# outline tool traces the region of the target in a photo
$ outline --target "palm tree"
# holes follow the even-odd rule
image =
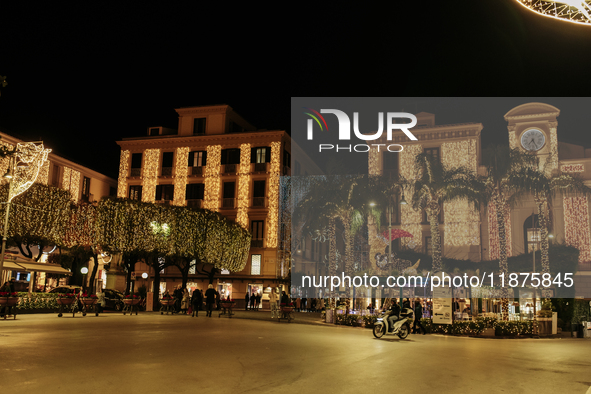
[[[412,193],[412,205],[415,210],[425,210],[430,224],[431,234],[433,265],[433,272],[440,272],[442,268],[442,254],[439,225],[440,204],[458,199],[465,199],[478,205],[481,195],[482,184],[478,182],[474,174],[470,171],[463,167],[447,169],[437,160],[425,153],[416,156],[415,162],[417,175],[415,179],[408,182]]]
[[[483,199],[487,204],[492,204],[496,211],[496,219],[498,228],[499,246],[499,272],[507,277],[508,272],[507,255],[507,241],[505,225],[506,219],[509,215],[510,202],[515,201],[510,199],[511,195],[519,192],[522,187],[521,179],[524,175],[520,172],[526,168],[530,168],[537,163],[533,155],[503,146],[490,146],[483,151],[483,163],[486,168],[486,174],[481,181],[484,187]],[[501,290],[501,307],[504,321],[508,318],[508,289],[504,286]]]
[[[543,168],[540,170],[538,164],[531,167],[524,167],[517,173],[511,175],[509,183],[513,185],[517,189],[511,198],[516,199],[520,197],[525,193],[532,193],[538,214],[540,228],[541,256],[542,274],[546,273],[550,273],[549,258],[549,239],[548,241],[550,218],[550,210],[553,198],[559,194],[572,193],[586,195],[590,195],[591,189],[584,184],[582,180],[576,177],[562,171],[553,173],[548,169],[548,164],[553,160],[547,160]]]

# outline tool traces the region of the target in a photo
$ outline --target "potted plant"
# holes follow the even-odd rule
[[[57,299],[57,303],[60,305],[71,305],[76,299],[76,294],[72,293],[63,293],[59,295]]]
[[[287,313],[291,313],[293,311],[294,307],[293,303],[292,302],[290,303],[281,303],[280,306],[281,312]]]
[[[140,296],[135,294],[133,295],[126,295],[123,300],[124,304],[127,305],[137,305],[141,300]]]

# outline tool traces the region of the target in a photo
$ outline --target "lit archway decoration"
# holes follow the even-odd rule
[[[544,16],[575,23],[591,25],[591,0],[516,0],[522,5],[527,8]]]

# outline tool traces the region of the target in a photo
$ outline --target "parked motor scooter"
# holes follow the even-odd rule
[[[381,338],[383,335],[388,334],[396,335],[401,339],[405,339],[409,334],[411,330],[411,325],[414,320],[414,313],[412,309],[408,308],[403,308],[400,313],[400,319],[396,321],[391,325],[387,318],[393,313],[390,309],[382,313],[381,317],[378,317],[373,329],[373,335],[377,338]]]

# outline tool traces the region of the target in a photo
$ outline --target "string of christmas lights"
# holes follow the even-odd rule
[[[117,197],[127,197],[127,181],[129,164],[130,150],[122,150],[120,157],[120,164],[118,182]]]
[[[587,197],[563,197],[565,229],[565,243],[575,247],[580,250],[579,258],[579,262],[587,262],[591,261],[591,247],[590,230],[588,204]]]
[[[238,209],[236,221],[239,224],[244,228],[248,228],[248,213],[247,213],[249,202],[249,189],[251,176],[250,175],[251,146],[248,142],[240,145],[240,160],[239,171],[238,198],[237,205]]]
[[[174,194],[173,205],[181,206],[185,205],[185,193],[187,181],[188,168],[187,163],[188,163],[189,147],[180,147],[176,149],[175,154],[176,158],[174,170]]]
[[[142,202],[154,202],[155,200],[156,189],[160,157],[160,149],[146,149],[143,154],[142,179]]]
[[[407,247],[414,245],[416,248],[422,246],[422,213],[413,209],[410,203],[406,205],[401,205],[401,228],[413,235],[413,238],[401,238],[401,244]],[[405,145],[403,151],[399,153],[400,157],[400,173],[404,179],[413,180],[417,178],[416,170],[415,166],[416,156],[423,152],[423,147],[418,144],[413,145]],[[414,191],[410,190],[406,195],[412,195]]]
[[[281,146],[281,142],[277,141],[271,143],[271,162],[269,178],[269,203],[267,221],[268,230],[267,231],[267,248],[276,248],[277,244],[278,228],[277,229],[278,219],[279,189],[280,166]]]
[[[205,172],[205,183],[204,208],[217,212],[219,208],[219,203],[220,185],[221,181],[220,177],[221,165],[221,145],[211,145],[207,147],[207,164]]]

